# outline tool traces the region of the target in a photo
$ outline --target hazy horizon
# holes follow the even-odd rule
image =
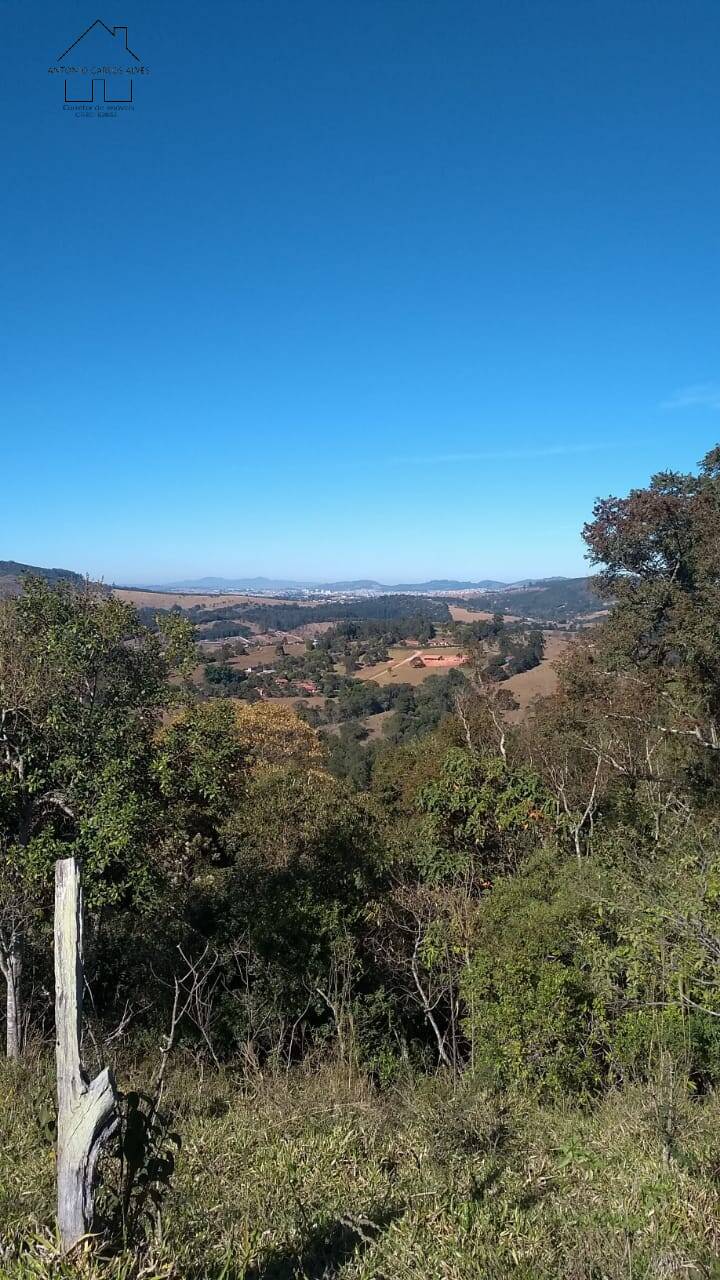
[[[181,587],[188,583],[245,581],[252,582],[286,583],[290,586],[328,586],[336,583],[372,581],[385,586],[395,586],[399,584],[415,585],[433,581],[474,582],[491,581],[511,585],[519,581],[549,579],[553,577],[587,576],[582,574],[576,575],[555,574],[543,575],[522,574],[519,578],[509,579],[490,574],[480,574],[467,577],[449,573],[410,577],[400,575],[395,577],[382,577],[373,574],[341,575],[337,577],[304,575],[296,578],[286,574],[246,573],[230,573],[225,575],[213,574],[188,575],[166,580],[151,580],[113,581],[113,585],[144,588],[176,586]]]

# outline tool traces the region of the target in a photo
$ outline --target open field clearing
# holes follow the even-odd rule
[[[359,723],[367,730],[367,736],[363,744],[382,738],[385,723],[395,712],[390,709],[362,718]],[[322,726],[322,732],[327,734],[340,735],[342,727],[342,722],[326,724]],[[311,705],[318,703],[323,704],[325,699],[321,697],[317,698],[311,697],[303,700]],[[291,699],[296,703],[300,699]]]
[[[457,622],[472,623],[480,621],[490,621],[494,615],[492,611],[484,610],[472,610],[463,606],[448,605],[453,622]],[[519,621],[521,619],[517,615],[503,614],[505,622]]]
[[[311,639],[315,637],[323,634],[337,625],[336,621],[314,621],[297,626],[293,628],[293,634],[297,636],[301,636],[307,639]]]
[[[509,678],[502,687],[511,691],[519,706],[517,710],[505,713],[508,720],[513,723],[517,723],[524,718],[534,698],[547,696],[555,692],[557,685],[557,675],[553,665],[572,642],[572,638],[566,634],[552,631],[544,633],[546,646],[544,659],[537,667]]]
[[[233,657],[228,660],[228,665],[242,670],[251,665],[256,666],[260,664],[269,667],[275,667],[282,659],[276,650],[276,644],[271,644],[254,647],[250,645],[247,657]],[[301,643],[285,644],[285,656],[302,656],[305,652],[305,645]]]
[[[224,608],[242,604],[269,605],[288,605],[287,600],[263,596],[254,596],[241,593],[229,593],[218,595],[209,593],[205,594],[161,592],[130,588],[114,588],[113,593],[116,597],[134,604],[139,607],[154,607],[160,609],[170,609],[177,606],[183,609],[188,609],[197,606],[204,608]],[[292,604],[302,607],[310,607],[314,602],[293,599]]]
[[[382,737],[387,720],[393,716],[394,712],[390,709],[376,713],[365,718],[363,723],[368,732],[368,740],[371,741]]]
[[[435,665],[420,668],[412,667],[412,659],[419,654],[449,657],[459,655],[463,651],[455,645],[436,649],[420,650],[413,647],[395,647],[390,649],[388,659],[356,672],[357,678],[363,680],[372,680],[381,685],[391,683],[419,685],[432,674],[446,675],[449,668]]]

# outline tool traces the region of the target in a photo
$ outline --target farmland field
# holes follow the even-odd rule
[[[472,623],[480,621],[491,621],[494,615],[492,611],[484,610],[472,610],[464,606],[448,605],[453,622],[457,622]],[[518,621],[521,619],[517,615],[505,614],[503,619],[507,622]]]
[[[411,665],[411,659],[419,652],[426,652],[415,647],[402,646],[390,648],[388,659],[357,672],[357,678],[363,680],[372,680],[382,686],[391,683],[419,685],[432,674],[447,675],[447,669],[430,667],[416,668]],[[457,655],[463,651],[456,646],[449,646],[427,651],[448,656]]]
[[[228,659],[228,665],[245,669],[248,665],[256,666],[261,664],[265,666],[274,667],[281,659],[276,650],[276,644],[254,646],[250,645],[247,657],[237,657]],[[284,646],[286,656],[300,656],[305,653],[305,643],[289,643]]]
[[[287,600],[263,596],[254,596],[241,593],[211,594],[149,591],[133,588],[113,588],[113,594],[120,599],[131,603],[139,607],[154,607],[160,609],[170,609],[177,607],[188,609],[195,607],[218,609],[244,604],[287,605]],[[293,600],[291,604],[310,608],[314,602],[303,600]]]

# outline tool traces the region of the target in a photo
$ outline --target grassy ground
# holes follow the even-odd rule
[[[366,1082],[337,1068],[246,1084],[223,1073],[200,1080],[188,1069],[175,1072],[167,1099],[184,1139],[173,1186],[162,1213],[162,1229],[146,1247],[102,1261],[88,1253],[61,1263],[53,1239],[53,1151],[43,1140],[37,1118],[48,1091],[48,1064],[36,1064],[18,1073],[0,1069],[0,1276],[21,1280],[47,1276],[155,1280],[173,1277],[243,1280],[337,1277],[346,1280],[544,1280],[606,1280],[720,1276],[720,1103],[677,1094],[670,1100],[647,1086],[611,1096],[593,1110],[543,1110],[525,1101],[503,1103],[465,1083],[456,1091],[440,1081],[406,1082],[379,1097]]]
[[[127,588],[113,588],[113,594],[120,599],[141,606],[169,609],[178,606],[182,608],[191,608],[196,605],[206,608],[223,608],[229,606],[243,604],[288,605],[288,600],[265,596],[255,596],[240,592],[231,592],[219,594],[184,592],[166,592]],[[315,601],[293,600],[292,604],[310,608]]]

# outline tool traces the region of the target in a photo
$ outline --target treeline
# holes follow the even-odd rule
[[[237,637],[249,638],[252,634],[252,628],[246,624],[224,619],[201,625],[197,632],[198,638],[203,640]]]
[[[260,626],[261,630],[291,631],[306,624],[316,622],[333,622],[341,620],[362,620],[398,623],[406,635],[411,624],[420,626],[423,621],[438,622],[450,621],[451,616],[447,604],[443,601],[413,596],[391,595],[352,601],[302,606],[290,603],[248,606],[244,617]]]
[[[243,603],[215,608],[196,605],[186,610],[178,605],[168,610],[143,606],[137,611],[142,623],[152,629],[158,616],[173,614],[196,624],[244,621],[257,624],[262,631],[291,631],[312,622],[334,622],[346,620],[373,621],[398,625],[402,634],[409,634],[411,630],[429,622],[447,622],[452,617],[445,601],[419,596],[390,595],[351,601],[305,605],[288,602],[261,604]]]
[[[33,566],[18,562],[0,560],[0,597],[14,595],[21,591],[25,579],[29,577],[39,577],[52,584],[62,581],[72,582],[79,590],[84,586],[84,580],[81,574],[65,569]],[[94,584],[93,590],[101,590],[98,586]]]

